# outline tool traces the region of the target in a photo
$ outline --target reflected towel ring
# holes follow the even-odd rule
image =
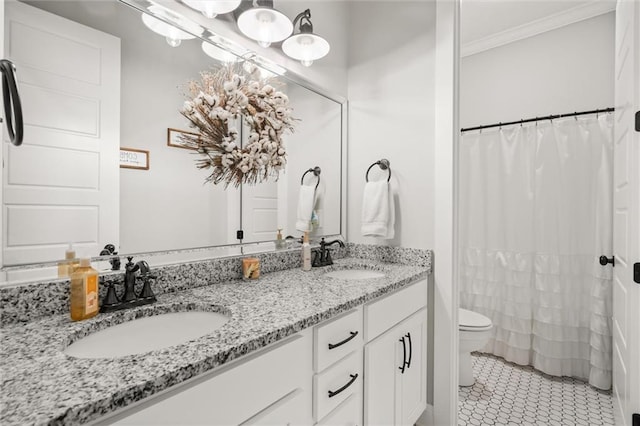
[[[21,101],[18,91],[15,65],[10,60],[2,59],[0,62],[0,71],[2,75],[2,86],[4,110],[7,129],[11,143],[16,146],[22,145],[24,128]]]
[[[387,182],[389,182],[391,177],[391,173],[390,164],[389,160],[385,159],[382,159],[370,165],[366,172],[365,177],[366,182],[369,182],[368,178],[368,174],[371,169],[372,168],[376,165],[377,165],[383,170],[388,170],[388,177]]]
[[[317,182],[315,188],[316,189],[318,188],[320,181],[321,168],[318,166],[313,167],[315,168],[310,168],[303,173],[301,180],[301,185],[305,184],[304,183],[304,179],[307,174],[311,172],[317,177]]]

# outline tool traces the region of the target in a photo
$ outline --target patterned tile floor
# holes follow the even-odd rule
[[[477,379],[473,387],[459,387],[459,426],[474,425],[555,425],[559,426],[580,425],[614,425],[613,406],[610,392],[599,391],[582,381],[566,377],[554,377],[539,372],[528,366],[523,367],[506,361],[493,355],[472,353],[474,375]]]

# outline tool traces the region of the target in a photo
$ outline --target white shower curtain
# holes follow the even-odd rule
[[[531,365],[549,375],[580,377],[599,389],[611,388],[611,362],[612,269],[599,265],[598,256],[612,254],[612,153],[613,119],[611,114],[581,117],[467,133],[462,136],[460,152],[460,272],[461,306],[484,314],[494,322],[492,337],[484,350],[519,364]]]

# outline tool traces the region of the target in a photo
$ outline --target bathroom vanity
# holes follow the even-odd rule
[[[156,304],[99,316],[87,321],[72,323],[65,314],[46,317],[23,324],[10,324],[2,328],[3,411],[1,424],[72,424],[92,422],[96,424],[248,424],[283,423],[305,424],[368,423],[413,424],[426,406],[427,357],[426,346],[427,278],[430,272],[430,251],[422,251],[419,266],[384,262],[352,247],[352,257],[337,259],[334,266],[303,272],[299,268],[267,273],[259,280],[248,282],[232,280],[178,292],[159,294]],[[229,315],[229,320],[214,332],[182,344],[142,354],[114,358],[86,359],[70,357],[62,352],[68,345],[98,330],[140,317],[171,312],[213,310]],[[378,270],[384,277],[364,279],[339,279],[325,276],[329,271],[348,270]]]

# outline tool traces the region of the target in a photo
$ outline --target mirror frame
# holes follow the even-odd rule
[[[338,104],[341,110],[340,163],[340,234],[326,234],[321,236],[327,238],[339,238],[346,242],[347,230],[347,165],[348,143],[348,102],[345,97],[331,93],[303,77],[297,71],[258,55],[255,51],[238,46],[241,51],[233,51],[228,45],[213,41],[226,39],[201,23],[200,15],[178,1],[174,0],[161,5],[204,30],[201,35],[192,34],[197,38],[230,52],[243,59],[250,61],[259,67],[278,74],[278,78],[284,79]],[[171,250],[128,253],[118,253],[116,257],[123,258],[129,256],[146,258],[154,266],[167,265],[243,255],[247,252],[254,253],[262,253],[275,252],[274,239],[257,242],[235,243]],[[14,283],[11,279],[7,280],[7,275],[24,272],[24,278],[15,282],[40,281],[44,279],[48,281],[66,280],[58,277],[46,278],[38,277],[37,270],[57,266],[59,260],[44,262],[5,266],[2,262],[2,255],[0,252],[0,285]],[[147,7],[158,4],[148,0],[116,0],[126,7],[130,7],[142,13],[152,15]],[[92,262],[108,262],[115,255],[91,257]],[[286,69],[286,75],[269,68],[269,64]],[[175,23],[168,21],[159,16],[155,17],[176,27]],[[187,32],[191,32],[183,27],[178,27]],[[34,278],[28,278],[33,274]],[[289,249],[279,249],[284,251]]]

